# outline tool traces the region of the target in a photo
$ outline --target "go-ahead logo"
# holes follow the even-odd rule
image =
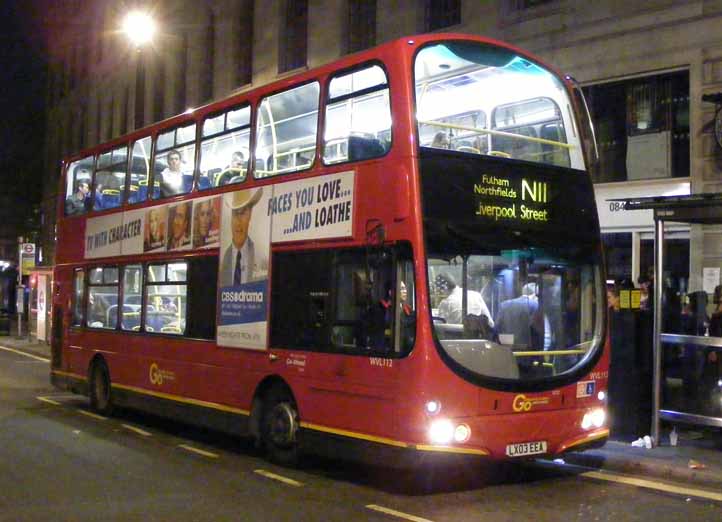
[[[512,403],[513,410],[516,412],[527,412],[531,410],[533,406],[537,405],[548,404],[550,399],[547,397],[535,397],[527,398],[524,394],[520,394],[515,396]]]
[[[150,365],[149,370],[149,377],[151,384],[160,386],[166,381],[171,381],[175,380],[175,373],[167,370],[163,370],[159,368],[158,364],[154,362]]]

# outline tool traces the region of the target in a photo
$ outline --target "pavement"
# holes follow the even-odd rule
[[[634,446],[628,441],[614,440],[614,430],[612,437],[602,448],[580,452],[574,452],[564,455],[563,460],[565,464],[637,477],[680,484],[690,488],[698,488],[715,491],[722,491],[722,429],[703,428],[679,425],[677,446],[671,446],[668,438],[670,427],[664,426],[662,430],[663,436],[659,445],[650,449]],[[50,344],[12,335],[0,335],[0,345],[42,357],[50,358]]]

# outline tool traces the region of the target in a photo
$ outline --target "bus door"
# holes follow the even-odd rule
[[[398,395],[398,377],[401,358],[410,351],[414,341],[416,325],[414,279],[410,257],[405,254],[408,248],[362,248],[318,251],[276,255],[274,259],[271,346],[297,347],[292,357],[304,359],[305,368],[303,374],[308,393],[299,398],[299,408],[305,422],[327,424],[332,418],[334,427],[367,433],[382,430],[379,417],[392,422],[394,403]],[[300,348],[314,352],[302,354]]]

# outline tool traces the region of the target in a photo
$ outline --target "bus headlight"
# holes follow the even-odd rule
[[[445,445],[450,443],[454,436],[454,428],[452,423],[447,419],[438,419],[431,423],[428,434],[431,443]]]
[[[594,428],[599,428],[603,426],[606,420],[606,414],[605,410],[601,408],[597,408],[588,412],[584,414],[581,425],[583,429],[588,430]]]
[[[606,400],[606,395],[605,391],[599,391],[597,396],[599,401],[603,401],[602,402]]]

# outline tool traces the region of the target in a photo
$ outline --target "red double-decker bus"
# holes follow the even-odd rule
[[[598,221],[588,167],[593,159],[593,136],[581,94],[572,82],[529,54],[493,40],[458,34],[432,34],[401,39],[189,112],[73,156],[64,163],[55,274],[52,381],[58,387],[88,394],[93,408],[104,414],[120,404],[257,438],[274,461],[292,464],[304,450],[393,463],[420,462],[423,455],[459,454],[501,459],[558,454],[605,443],[607,436],[605,396],[608,379],[604,283]]]

